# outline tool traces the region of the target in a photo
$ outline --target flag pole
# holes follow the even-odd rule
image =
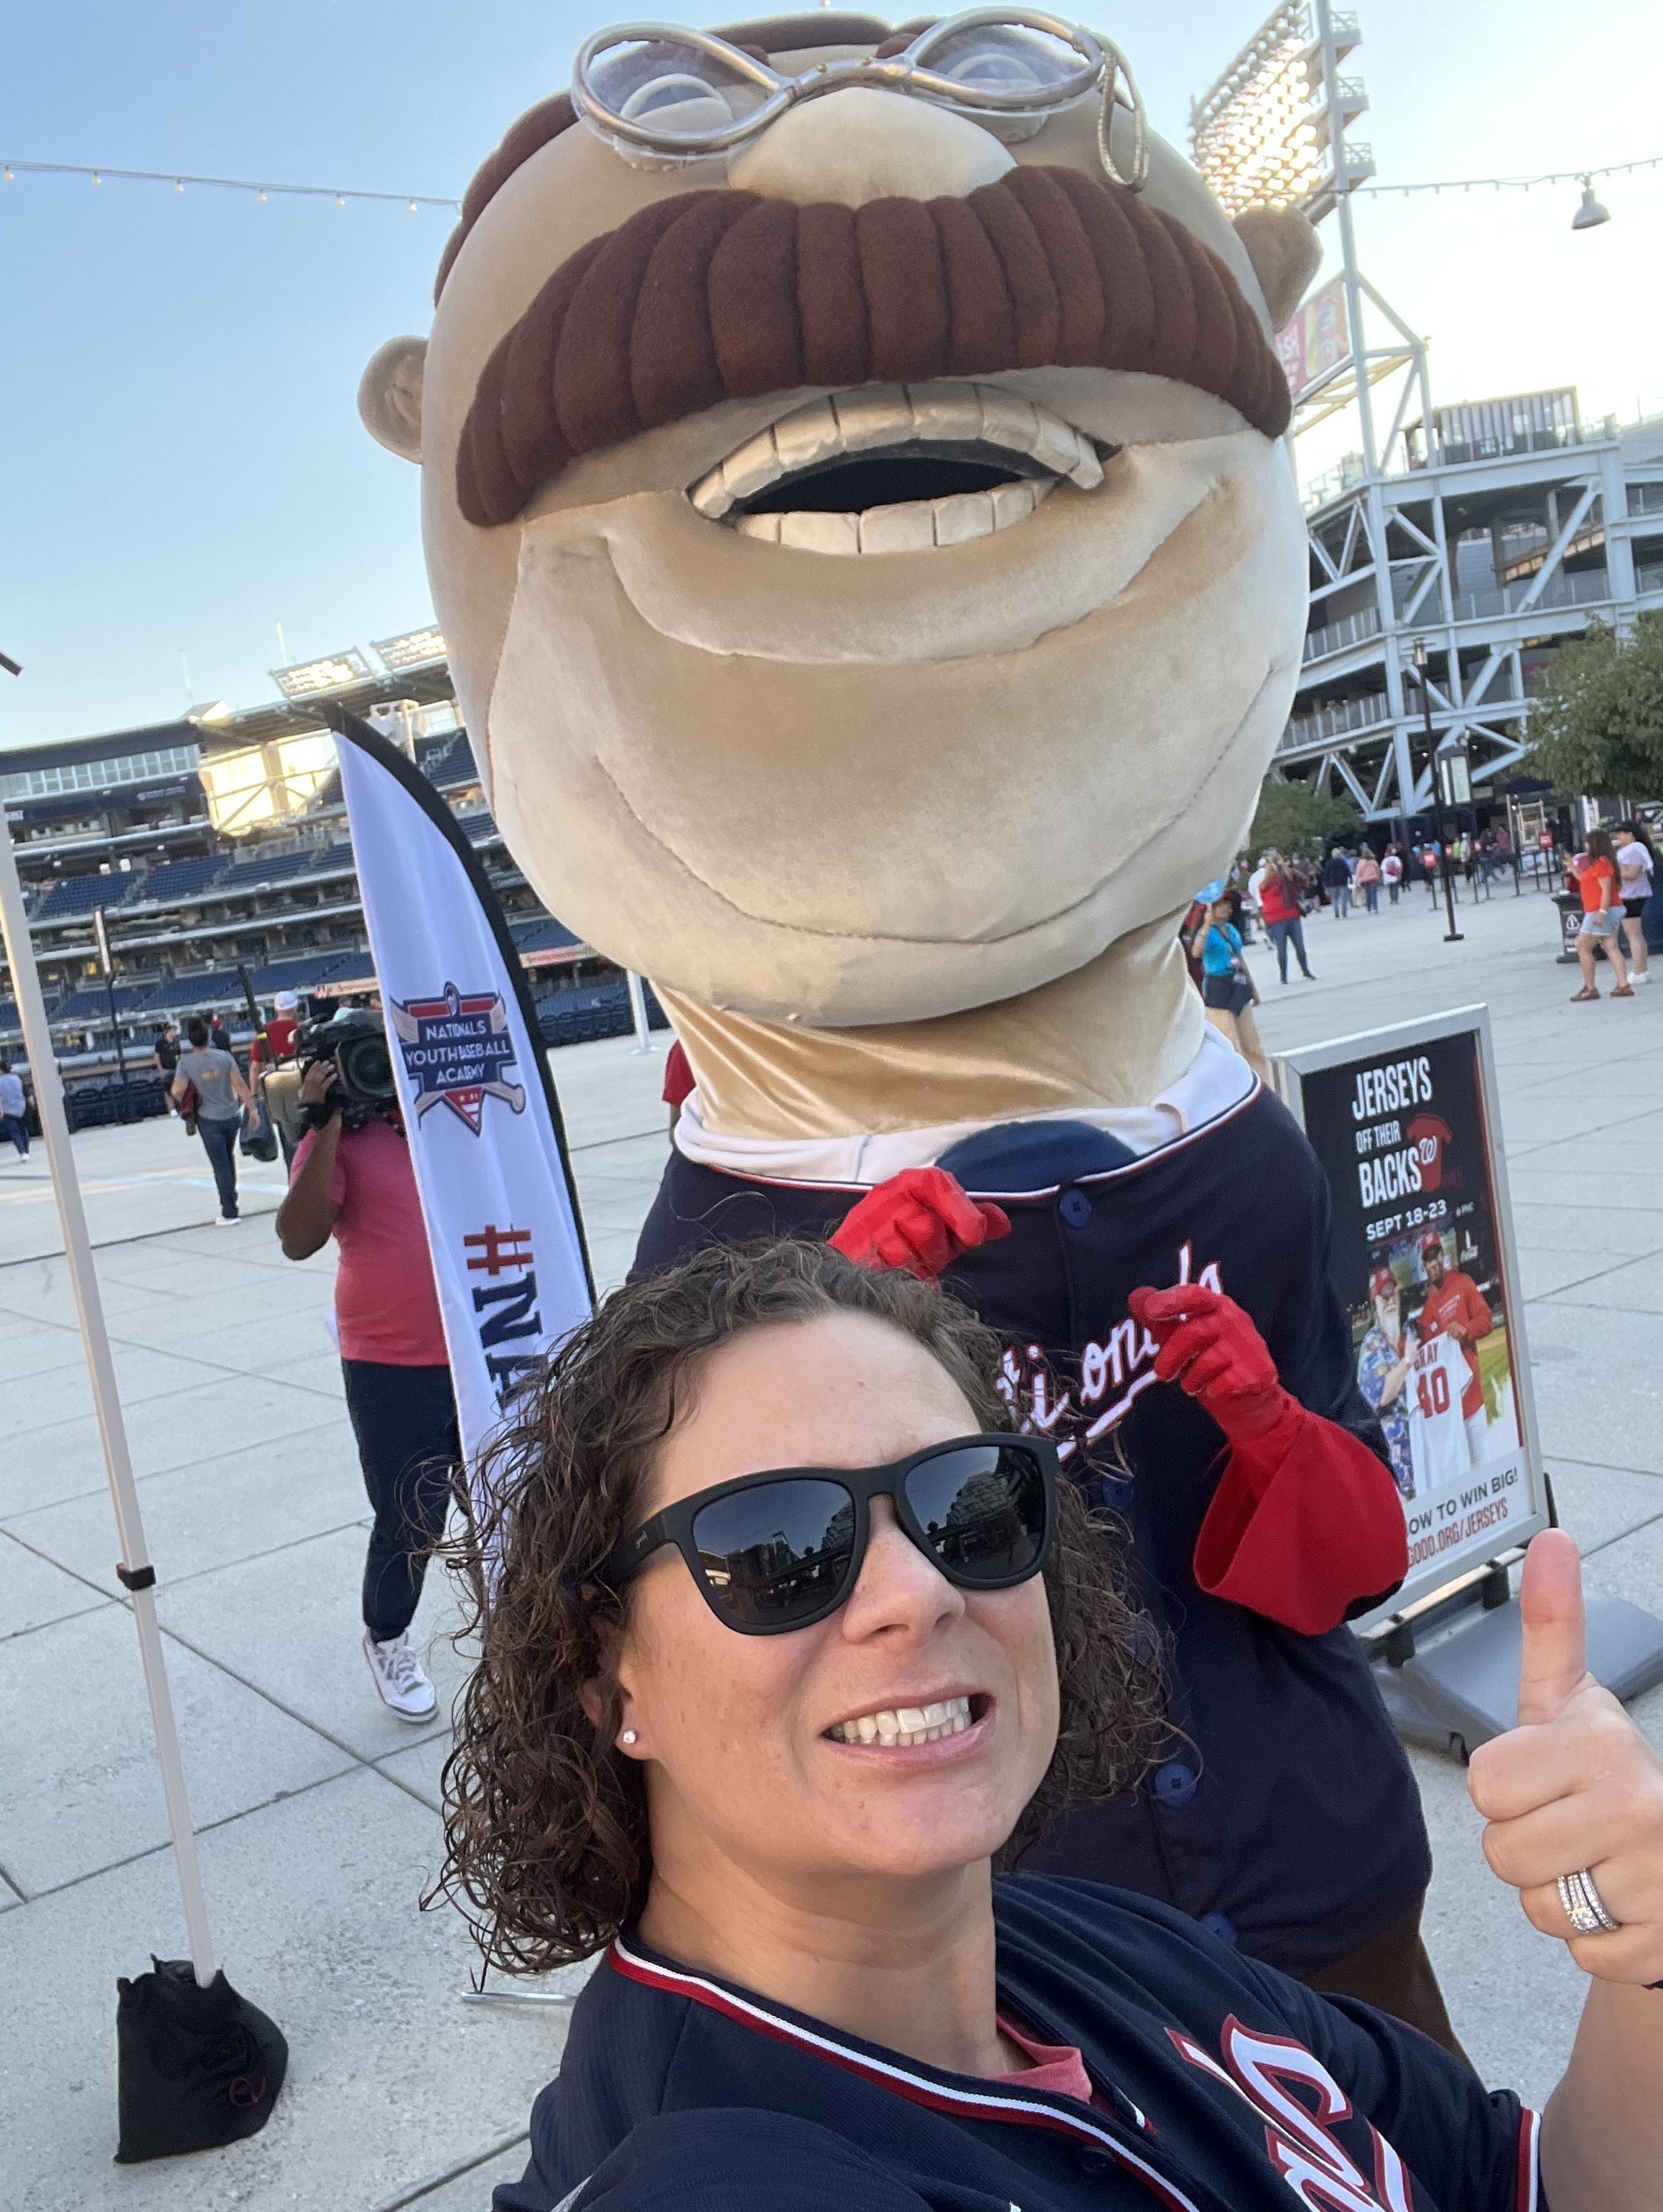
[[[140,1509],[82,1200],[71,1152],[59,1070],[55,1058],[27,921],[9,824],[0,836],[0,919],[64,1237],[123,1556],[116,1573],[130,1596],[151,1713],[158,1762],[196,1981],[205,1989],[215,1978],[215,1962],[155,1602],[155,1570],[149,1563]]]

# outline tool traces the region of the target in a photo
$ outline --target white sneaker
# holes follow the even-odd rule
[[[236,1215],[229,1217],[220,1216],[216,1218],[214,1225],[220,1230],[241,1225],[241,1216]]]
[[[400,1719],[414,1723],[424,1723],[434,1715],[437,1701],[434,1686],[410,1648],[407,1633],[384,1642],[375,1642],[366,1629],[362,1638],[362,1647],[382,1703]]]
[[[1630,972],[1630,980],[1633,985],[1644,985],[1649,982],[1649,973],[1648,969]]]

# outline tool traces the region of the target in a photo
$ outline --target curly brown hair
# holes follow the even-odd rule
[[[959,1386],[984,1432],[1014,1429],[1012,1408],[997,1388],[1001,1347],[993,1334],[951,1297],[902,1273],[869,1273],[821,1244],[778,1240],[760,1246],[707,1248],[673,1270],[627,1284],[563,1343],[495,1443],[476,1488],[490,1499],[449,1553],[470,1600],[464,1638],[479,1653],[460,1702],[458,1738],[444,1771],[446,1863],[428,1903],[446,1896],[465,1913],[487,1962],[511,1972],[540,1972],[593,1954],[642,1908],[652,1866],[641,1767],[616,1750],[616,1697],[607,1686],[602,1633],[622,1626],[628,1603],[598,1583],[600,1564],[642,1518],[654,1455],[685,1404],[697,1363],[746,1330],[849,1312],[883,1320],[925,1347]],[[1059,1680],[1059,1730],[1052,1764],[999,1858],[1011,1865],[1068,1803],[1103,1801],[1132,1787],[1148,1766],[1163,1711],[1155,1636],[1126,1597],[1118,1547],[1066,1480],[1060,1485],[1058,1543],[1045,1573]],[[579,1693],[593,1682],[605,1699],[598,1725],[586,1715]]]

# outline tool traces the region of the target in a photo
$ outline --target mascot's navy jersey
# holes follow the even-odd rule
[[[1048,2045],[1078,2046],[1095,2091],[1093,2102],[1023,2088],[1022,2074],[986,2080],[941,2072],[653,1955],[626,1932],[578,1999],[558,2078],[536,2100],[526,2176],[495,2191],[499,2212],[1547,2212],[1537,2180],[1537,2118],[1507,2092],[1489,2094],[1462,2065],[1417,2032],[1353,2000],[1326,1999],[1229,1949],[1165,1907],[1094,1884],[1047,1878],[994,1884],[999,2012]]]
[[[1022,1195],[978,1184],[1011,1214],[1011,1237],[965,1255],[944,1278],[1005,1340],[1005,1387],[1029,1425],[1052,1435],[1089,1496],[1127,1516],[1143,1603],[1170,1638],[1171,1717],[1195,1746],[1177,1746],[1137,1796],[1071,1814],[1024,1863],[1029,1869],[1108,1880],[1172,1903],[1243,1949],[1294,1974],[1310,1975],[1374,1940],[1411,1908],[1429,1880],[1430,1852],[1413,1780],[1355,1638],[1345,1627],[1313,1638],[1199,1589],[1191,1567],[1194,1545],[1224,1461],[1222,1432],[1179,1389],[1154,1381],[1154,1345],[1126,1315],[1132,1289],[1204,1279],[1241,1304],[1265,1337],[1284,1385],[1307,1407],[1359,1432],[1385,1457],[1378,1428],[1356,1388],[1350,1333],[1327,1280],[1328,1193],[1314,1154],[1280,1103],[1257,1089],[1235,1108],[1150,1155]],[[746,1179],[674,1155],[643,1231],[636,1267],[660,1269],[702,1245],[788,1232],[828,1237],[863,1193],[852,1188]]]

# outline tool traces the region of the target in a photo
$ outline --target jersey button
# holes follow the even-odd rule
[[[1072,1230],[1082,1231],[1089,1224],[1093,1217],[1092,1201],[1083,1191],[1077,1188],[1065,1191],[1059,1200],[1059,1211],[1064,1222]]]
[[[1173,1811],[1186,1808],[1194,1799],[1199,1784],[1199,1778],[1194,1769],[1186,1761],[1175,1759],[1165,1763],[1156,1769],[1152,1780],[1152,1787],[1156,1801],[1163,1808]]]
[[[1238,1941],[1237,1932],[1234,1923],[1227,1914],[1215,1911],[1204,1915],[1198,1924],[1230,1948],[1235,1948]]]

